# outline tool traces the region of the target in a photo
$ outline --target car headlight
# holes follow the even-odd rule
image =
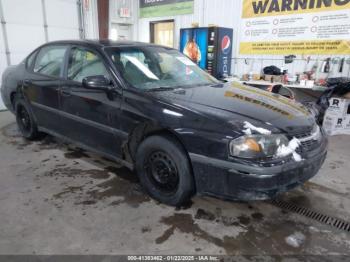
[[[273,134],[269,135],[247,135],[239,137],[231,141],[229,147],[231,156],[243,158],[247,158],[251,159],[258,158],[264,158],[271,157],[275,156],[279,147],[283,145],[287,146],[289,142],[288,138],[284,135],[280,134]]]

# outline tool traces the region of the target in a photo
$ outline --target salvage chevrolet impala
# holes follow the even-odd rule
[[[136,171],[143,187],[153,198],[170,205],[181,205],[196,193],[216,196],[228,199],[250,200],[270,198],[304,183],[317,173],[325,159],[327,151],[327,140],[322,129],[317,125],[312,114],[300,104],[284,97],[234,82],[222,83],[210,76],[189,59],[174,49],[155,45],[133,42],[87,41],[59,41],[43,45],[34,51],[19,65],[8,68],[3,74],[1,93],[7,108],[15,114],[19,130],[26,139],[36,139],[44,133],[50,134],[119,162]]]

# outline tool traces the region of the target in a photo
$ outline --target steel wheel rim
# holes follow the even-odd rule
[[[18,115],[19,121],[20,126],[23,131],[28,132],[31,130],[31,120],[28,111],[22,106],[21,105],[18,111]]]
[[[144,167],[148,178],[155,187],[160,191],[166,194],[170,194],[176,192],[178,188],[179,184],[179,176],[177,166],[173,160],[168,154],[163,151],[155,151],[148,155],[145,161]]]

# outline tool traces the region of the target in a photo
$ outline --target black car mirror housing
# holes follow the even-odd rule
[[[83,77],[82,86],[87,89],[98,90],[109,91],[114,87],[112,87],[110,79],[102,75],[96,75],[94,76],[88,76],[84,78]]]

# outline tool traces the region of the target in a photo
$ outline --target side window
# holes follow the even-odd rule
[[[100,57],[91,51],[80,48],[73,48],[70,55],[68,65],[68,79],[79,82],[82,82],[83,78],[88,77],[86,76],[103,75],[109,78],[109,74]]]
[[[54,77],[59,77],[60,75],[66,49],[66,46],[46,46],[41,49],[38,54],[36,58],[35,65],[33,70],[34,72]]]
[[[37,51],[33,53],[27,58],[26,63],[26,68],[31,69],[34,63],[37,52],[38,53]]]

